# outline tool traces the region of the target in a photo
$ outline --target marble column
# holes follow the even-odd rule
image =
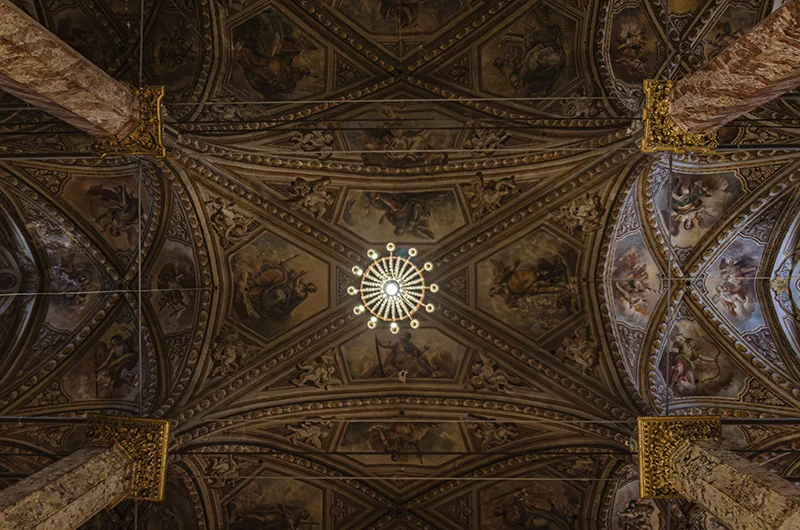
[[[678,81],[669,95],[671,115],[676,124],[682,129],[690,133],[703,133],[715,130],[745,113],[800,85],[800,0],[787,0],[783,5],[744,36],[740,38],[703,67]]]
[[[800,489],[773,472],[720,447],[721,423],[719,416],[669,416],[665,417],[640,417],[638,423],[638,440],[640,497],[645,498],[683,498],[697,504],[733,530],[788,530],[800,528]]]
[[[663,151],[677,153],[713,153],[717,146],[717,130],[728,122],[800,85],[800,0],[787,0],[781,7],[703,67],[679,80],[644,80],[644,89],[646,100],[642,116],[644,128],[642,151],[647,152]]]
[[[713,441],[685,441],[673,453],[670,463],[672,485],[685,497],[693,501],[733,530],[800,530],[800,488],[782,478],[771,471],[719,447],[718,443]]]
[[[131,132],[139,122],[138,101],[131,89],[112,78],[27,15],[8,0],[0,0],[0,89],[47,112],[95,137],[122,137]]]
[[[112,78],[18,8],[8,0],[0,0],[0,89],[84,131],[96,139],[95,149],[99,155],[150,155],[162,159],[165,155],[162,138],[163,124],[161,109],[164,87],[149,87],[136,89]]]
[[[0,492],[0,529],[31,530],[62,530],[78,528],[102,509],[113,506],[126,497],[131,487],[135,464],[133,458],[117,443],[110,446],[89,446],[81,449],[22,481]]]
[[[0,492],[0,530],[72,530],[79,527],[103,509],[112,507],[124,499],[162,500],[164,492],[169,423],[163,420],[109,416],[91,416],[87,432],[87,445],[81,449],[22,481]]]

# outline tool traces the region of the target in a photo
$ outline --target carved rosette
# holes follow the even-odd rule
[[[671,483],[670,461],[675,451],[684,441],[695,440],[712,440],[719,439],[721,432],[721,424],[719,416],[660,416],[658,417],[639,417],[638,422],[640,497],[644,499],[677,498],[682,497]]]
[[[163,142],[163,120],[161,103],[164,96],[164,86],[151,86],[140,89],[130,87],[138,100],[139,106],[139,123],[130,133],[121,138],[97,139],[93,145],[93,149],[100,157],[113,156],[149,155],[158,159],[165,158],[166,152]]]
[[[140,500],[157,501],[163,500],[166,474],[169,437],[169,421],[143,418],[101,415],[90,415],[87,434],[88,443],[103,445],[117,443],[127,451],[135,462],[135,467],[131,492],[128,498]]]
[[[718,144],[716,132],[701,134],[695,134],[684,131],[673,119],[671,115],[669,99],[670,92],[673,86],[673,81],[664,81],[649,79],[644,81],[644,90],[646,98],[646,103],[642,113],[644,128],[644,135],[641,148],[643,152],[652,152],[665,151],[677,154],[696,153],[707,154],[714,153]]]

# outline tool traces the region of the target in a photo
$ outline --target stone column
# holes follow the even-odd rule
[[[160,102],[163,95],[163,87],[140,90],[133,89],[112,78],[27,15],[8,0],[0,0],[0,89],[49,113],[102,141],[98,146],[99,154],[142,154],[163,155]]]
[[[800,0],[787,0],[781,7],[703,67],[676,82],[668,81],[646,80],[644,86],[646,105],[643,111],[644,131],[642,150],[646,152],[665,151],[679,153],[692,152],[709,153],[716,148],[716,130],[734,119],[800,85]]]
[[[707,416],[639,417],[639,451],[640,497],[645,498],[684,498],[697,504],[733,530],[787,530],[800,528],[800,488],[770,471],[719,447],[719,440],[721,429],[720,418]]]
[[[687,441],[680,445],[671,458],[672,483],[682,496],[691,500],[734,530],[800,530],[800,488],[768,470],[719,447],[716,442],[708,441],[693,442]]]
[[[0,492],[0,528],[22,530],[57,530],[78,528],[102,509],[113,506],[126,497],[131,487],[135,464],[131,456],[117,443],[107,447],[88,446],[57,462],[9,488]]]
[[[69,530],[78,528],[101,510],[112,507],[125,498],[159,500],[163,499],[169,426],[168,421],[108,416],[90,416],[87,446],[22,481],[0,492],[0,529],[29,530]]]
[[[727,48],[706,65],[677,82],[669,98],[672,118],[680,128],[691,133],[701,133],[715,130],[747,112],[767,102],[800,85],[800,0],[787,0],[783,5],[749,32]]]

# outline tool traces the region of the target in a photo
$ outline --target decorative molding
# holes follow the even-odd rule
[[[644,135],[641,148],[643,152],[656,152],[663,151],[675,153],[698,153],[709,154],[715,152],[717,145],[717,133],[694,134],[683,131],[674,121],[671,116],[669,97],[674,81],[661,81],[647,78],[644,82],[644,89],[646,100],[645,106],[642,112],[642,118],[644,125]]]
[[[685,441],[698,440],[719,439],[721,435],[721,422],[718,416],[659,416],[657,417],[639,417],[638,422],[639,478],[640,496],[644,499],[673,498],[680,497],[680,493],[671,485],[670,459],[679,445]]]
[[[141,89],[130,87],[138,100],[139,106],[139,122],[133,130],[122,138],[97,139],[93,145],[94,149],[100,157],[115,156],[149,155],[159,159],[165,158],[166,152],[163,142],[163,131],[162,100],[164,96],[164,86],[152,86]]]
[[[86,437],[94,444],[118,443],[128,452],[135,462],[135,468],[131,492],[128,498],[142,500],[159,501],[163,500],[165,487],[170,424],[168,420],[163,420],[105,415],[90,415]]]

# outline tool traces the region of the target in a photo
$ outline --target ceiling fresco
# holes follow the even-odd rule
[[[28,13],[118,80],[166,85],[167,159],[82,159],[91,138],[7,96],[0,97],[0,397],[2,416],[63,417],[59,423],[0,423],[0,488],[78,448],[85,437],[76,417],[95,412],[166,417],[174,423],[165,503],[123,503],[88,522],[86,530],[530,529],[724,529],[695,505],[639,500],[632,435],[639,414],[717,414],[739,417],[794,417],[800,402],[800,260],[800,158],[783,144],[797,142],[798,101],[778,99],[722,130],[721,143],[743,147],[710,156],[644,156],[638,149],[642,79],[692,72],[769,13],[773,4],[746,0],[652,2],[648,0],[270,0],[145,0],[143,4],[118,0],[18,0]],[[398,335],[368,327],[352,312],[351,267],[368,263],[366,252],[390,242],[419,249],[419,260],[433,262],[437,310]],[[800,468],[792,454],[769,459],[758,451],[799,449],[800,434],[781,426],[726,426],[725,441],[786,474]]]

